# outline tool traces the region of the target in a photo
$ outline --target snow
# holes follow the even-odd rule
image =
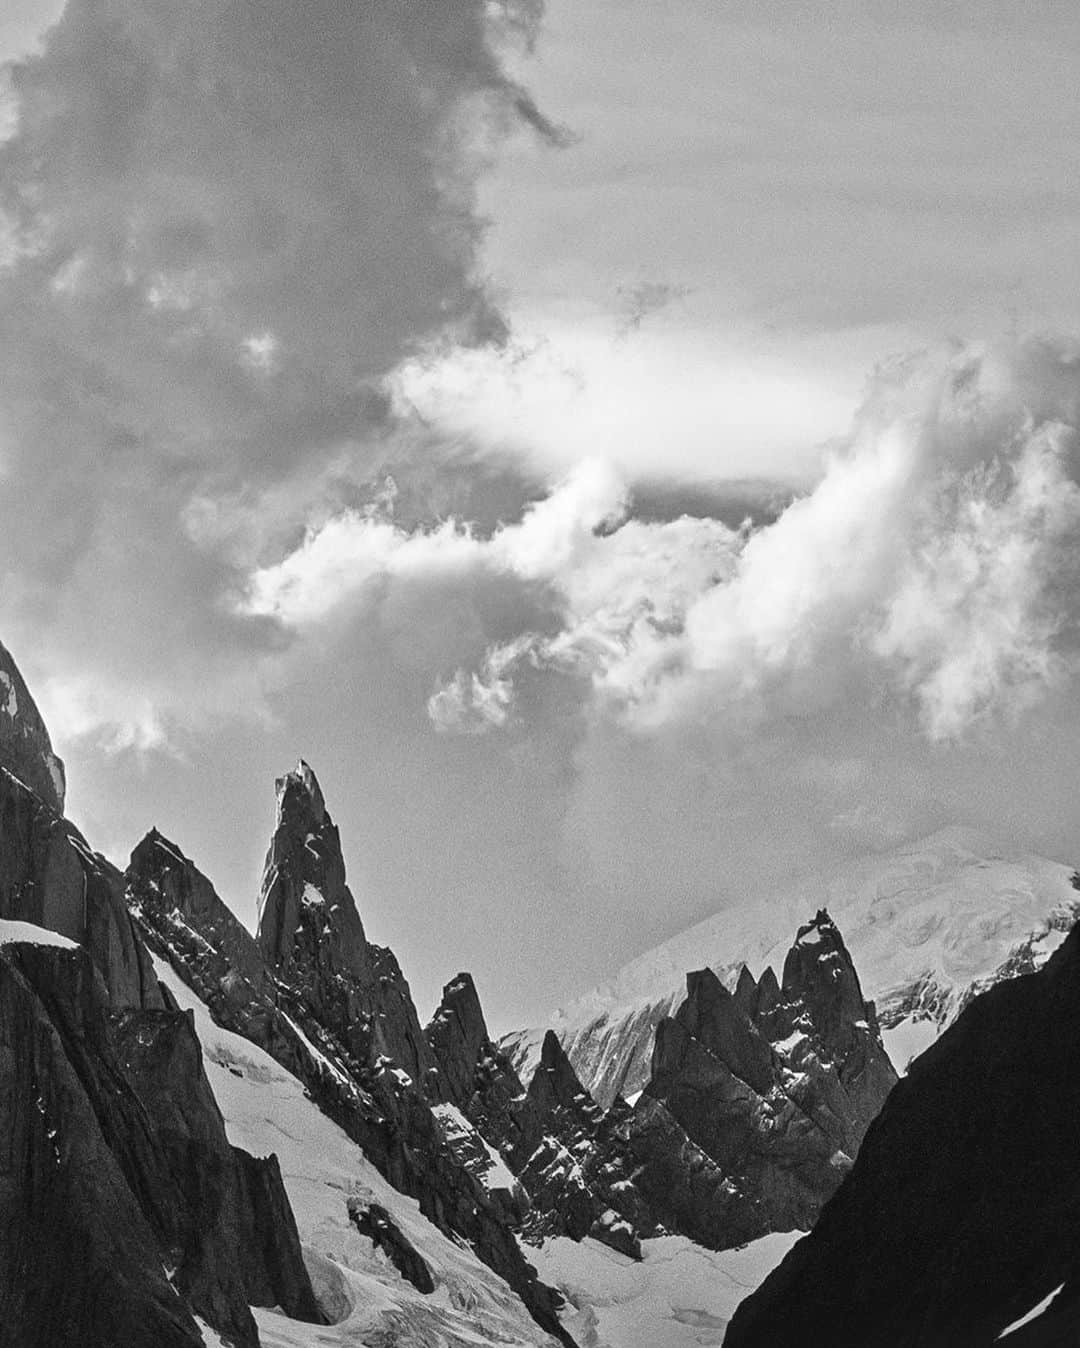
[[[46,754],[45,760],[56,795],[62,807],[65,793],[65,779],[58,759],[51,752]]]
[[[1014,1331],[1029,1323],[1044,1313],[1054,1299],[1063,1289],[1064,1283],[1056,1288],[1029,1310],[1026,1314],[1009,1325],[998,1336],[998,1340],[1004,1339]]]
[[[924,1009],[934,1011],[933,1036],[955,1016],[966,990],[992,978],[1015,950],[1029,944],[1036,965],[1049,957],[1080,912],[1080,894],[1072,887],[1073,868],[1037,856],[1004,848],[978,830],[953,825],[914,843],[850,862],[829,873],[804,876],[783,890],[747,897],[624,965],[612,978],[551,1017],[548,1024],[506,1039],[524,1081],[535,1070],[545,1029],[554,1028],[587,1086],[619,1075],[618,1064],[645,1032],[643,1014],[650,1007],[670,1014],[684,999],[686,972],[708,966],[731,987],[743,962],[757,978],[768,965],[779,971],[797,930],[818,908],[827,909],[851,953],[865,997],[876,1001],[882,1025],[892,1026],[919,1015],[920,1007],[908,1005],[924,989]],[[627,1077],[625,1092],[638,1090],[644,1081]],[[813,929],[801,938],[803,945],[817,933]],[[902,1040],[898,1052],[912,1056]]]
[[[589,1238],[578,1244],[564,1237],[549,1239],[531,1255],[542,1280],[562,1290],[569,1302],[561,1321],[576,1342],[604,1348],[694,1348],[700,1345],[720,1345],[735,1308],[781,1260],[802,1233],[772,1234],[743,1248],[718,1253],[705,1250],[683,1237],[666,1237],[642,1242],[643,1261],[632,1260]]]
[[[16,691],[11,677],[4,671],[0,670],[0,688],[5,689],[5,697],[0,704],[0,708],[10,717],[14,719],[18,713],[18,701]]]
[[[325,902],[324,895],[310,882],[306,882],[304,888],[302,896],[302,903],[308,906],[322,906]]]
[[[206,1348],[228,1348],[225,1342],[216,1331],[199,1317],[195,1315],[194,1319],[202,1335]]]
[[[163,852],[183,867],[186,864],[184,859],[163,837],[157,836],[154,841],[155,848]]]
[[[320,1050],[315,1046],[297,1023],[282,1010],[281,1016],[291,1027],[312,1058],[319,1064],[322,1069],[330,1074],[351,1092],[355,1092],[354,1085],[341,1069],[336,1065]]]
[[[69,949],[78,949],[78,943],[60,933],[21,920],[0,919],[0,945],[11,944],[29,944],[41,946],[51,946]]]
[[[230,1141],[258,1156],[276,1152],[313,1281],[339,1303],[344,1318],[334,1326],[313,1326],[288,1319],[277,1311],[253,1308],[264,1348],[333,1348],[370,1343],[431,1343],[446,1348],[468,1348],[496,1342],[504,1348],[550,1348],[552,1341],[536,1326],[512,1291],[468,1250],[447,1238],[420,1214],[418,1203],[394,1190],[366,1159],[362,1151],[306,1097],[302,1083],[250,1041],[215,1026],[205,1006],[164,961],[154,958],[155,970],[184,1010],[193,1010],[207,1074],[224,1119]],[[431,1295],[420,1294],[349,1220],[346,1204],[350,1195],[381,1204],[431,1268],[438,1287]]]
[[[905,1075],[912,1061],[935,1042],[940,1032],[941,1026],[931,1018],[918,1019],[906,1018],[892,1028],[883,1030],[882,1039],[887,1052],[898,1073]]]
[[[440,1121],[449,1139],[472,1135],[488,1156],[489,1166],[481,1178],[488,1190],[502,1190],[513,1191],[517,1184],[516,1178],[508,1168],[499,1153],[482,1136],[456,1106],[450,1103],[433,1106],[432,1111]]]

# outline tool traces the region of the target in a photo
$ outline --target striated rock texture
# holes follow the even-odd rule
[[[321,1320],[275,1160],[259,1161],[231,1147],[202,1069],[200,1050],[188,1017],[175,1010],[112,1009],[104,981],[84,949],[7,943],[0,947],[0,1267],[0,1319],[5,1341],[28,1348],[188,1346],[203,1342],[192,1315],[197,1314],[241,1348],[254,1348],[259,1339],[248,1304],[279,1305],[298,1318]]]
[[[1057,1292],[1047,1310],[1004,1340],[1011,1345],[1080,1343],[1080,1163],[1075,1142],[1080,1100],[1080,929],[1076,927],[1041,971],[995,986],[972,1002],[934,1046],[917,1059],[868,1132],[855,1167],[808,1237],[799,1242],[759,1290],[739,1307],[724,1342],[731,1348],[774,1348],[821,1343],[858,1344],[863,1348],[988,1348],[1005,1328]]]
[[[347,884],[339,838],[312,770],[304,765],[278,782],[278,818],[267,861],[258,940],[244,930],[191,861],[172,843],[153,831],[134,850],[126,876],[127,902],[147,942],[206,1003],[218,1023],[258,1044],[304,1083],[319,1107],[355,1141],[392,1185],[417,1200],[423,1213],[445,1232],[463,1240],[516,1291],[539,1325],[562,1342],[569,1342],[557,1318],[558,1297],[540,1283],[521,1252],[506,1217],[514,1202],[484,1183],[483,1168],[467,1164],[446,1123],[432,1111],[432,1101],[447,1098],[432,1051],[423,1036],[409,990],[392,954],[368,942]]]
[[[63,813],[65,792],[65,776],[62,762],[53,751],[48,731],[13,659],[4,645],[0,642],[0,762],[55,812]]]
[[[782,982],[768,969],[757,983],[745,968],[732,994],[709,969],[688,975],[687,1000],[657,1028],[651,1078],[636,1103],[627,1128],[628,1147],[637,1165],[636,1184],[663,1223],[714,1249],[728,1248],[772,1231],[809,1228],[850,1167],[867,1128],[897,1079],[882,1044],[873,1006],[864,1002],[852,961],[835,926],[824,911],[801,929],[785,961]]]

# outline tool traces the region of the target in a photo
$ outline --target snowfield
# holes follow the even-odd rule
[[[715,1253],[701,1248],[682,1236],[643,1241],[643,1261],[638,1264],[590,1238],[578,1244],[566,1238],[549,1239],[536,1254],[535,1263],[542,1279],[565,1293],[569,1303],[561,1321],[581,1348],[689,1348],[722,1344],[728,1322],[739,1302],[755,1289],[801,1236],[802,1232],[769,1235],[741,1249]]]
[[[324,1304],[335,1305],[342,1320],[331,1326],[306,1325],[269,1309],[253,1308],[264,1348],[492,1348],[537,1348],[555,1343],[534,1323],[510,1289],[468,1250],[445,1236],[420,1214],[417,1203],[393,1189],[366,1159],[361,1150],[306,1097],[302,1084],[256,1045],[215,1025],[203,1003],[162,960],[154,958],[155,971],[183,1009],[193,1011],[208,1076],[232,1143],[260,1156],[276,1152],[314,1284]],[[721,1343],[726,1323],[739,1301],[777,1264],[801,1233],[770,1236],[744,1249],[714,1254],[679,1236],[644,1242],[645,1257],[640,1265],[594,1241],[548,1240],[542,1248],[523,1247],[544,1281],[563,1290],[568,1299],[562,1321],[582,1348],[684,1348]],[[437,1285],[431,1295],[420,1294],[349,1220],[346,1204],[351,1194],[382,1205],[429,1265]],[[208,1348],[217,1348],[220,1340],[209,1327],[203,1332]]]
[[[708,965],[732,987],[743,962],[757,978],[769,964],[779,974],[797,928],[825,907],[838,926],[853,959],[865,996],[876,1002],[887,1048],[900,1072],[959,1012],[966,996],[998,978],[1045,962],[1080,913],[1080,893],[1073,887],[1074,868],[1034,855],[1008,850],[977,830],[955,826],[894,850],[849,863],[827,876],[808,876],[784,890],[723,910],[625,965],[614,977],[552,1017],[547,1025],[508,1036],[503,1041],[524,1079],[530,1079],[546,1028],[556,1030],[580,1076],[602,1102],[640,1090],[647,1080],[654,1023],[682,1003],[686,972]]]
[[[537,1348],[555,1343],[533,1321],[512,1291],[468,1250],[447,1238],[420,1214],[418,1203],[394,1190],[365,1158],[362,1151],[305,1096],[302,1084],[255,1044],[214,1024],[205,1006],[164,961],[154,958],[155,969],[182,1009],[193,1011],[208,1076],[232,1143],[260,1157],[276,1152],[311,1274],[321,1300],[336,1303],[343,1320],[333,1326],[314,1326],[292,1320],[271,1310],[253,1308],[264,1348],[382,1348],[391,1344],[422,1348],[469,1348],[496,1343],[506,1348]],[[423,1296],[349,1220],[346,1203],[352,1195],[382,1205],[429,1265],[437,1284],[435,1292]]]

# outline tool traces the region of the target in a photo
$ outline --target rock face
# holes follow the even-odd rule
[[[64,808],[65,778],[63,764],[53,751],[48,731],[14,661],[4,645],[0,642],[0,762],[55,812],[62,813]]]
[[[7,1343],[54,1348],[92,1343],[105,1348],[198,1345],[203,1339],[192,1317],[196,1313],[239,1345],[254,1347],[259,1340],[248,1304],[279,1305],[298,1318],[321,1320],[275,1161],[259,1161],[230,1147],[202,1069],[199,1046],[188,1018],[175,1010],[112,1009],[104,981],[83,949],[8,943],[0,948],[0,1195],[0,1319]]]
[[[303,1081],[320,1108],[339,1125],[396,1188],[419,1201],[421,1211],[442,1230],[464,1241],[515,1290],[536,1320],[550,1335],[568,1343],[557,1319],[557,1295],[538,1283],[507,1222],[509,1195],[490,1191],[479,1168],[468,1164],[432,1103],[449,1097],[393,954],[368,942],[346,880],[339,838],[312,770],[303,764],[277,783],[278,816],[265,867],[258,939],[252,938],[229,912],[208,881],[175,845],[154,831],[135,848],[125,879],[128,905],[150,947],[201,997],[219,1024],[252,1040]]]
[[[319,784],[307,763],[277,781],[278,817],[265,864],[260,905],[258,942],[268,969],[297,992],[322,1025],[333,1032],[356,1061],[370,1068],[383,1058],[405,1071],[423,1090],[434,1065],[418,1021],[408,985],[392,952],[368,942],[346,879],[339,834],[327,811]]]
[[[717,1250],[739,1245],[771,1231],[809,1228],[850,1167],[867,1127],[897,1079],[882,1043],[873,1006],[864,1001],[849,953],[825,911],[800,930],[784,964],[782,981],[767,969],[759,983],[744,969],[733,994],[708,969],[689,975],[687,999],[657,1029],[650,1080],[633,1107],[619,1099],[603,1110],[581,1084],[555,1032],[548,1032],[529,1088],[524,1091],[508,1056],[490,1041],[472,979],[461,974],[449,985],[427,1034],[448,1100],[498,1153],[529,1201],[518,1223],[528,1239],[551,1234],[598,1238],[631,1255],[640,1254],[640,1238],[669,1229]]]
[[[0,1214],[0,1337],[19,1348],[69,1348],[89,1344],[106,1348],[201,1344],[195,1313],[241,1348],[259,1342],[249,1305],[278,1305],[299,1318],[321,1321],[276,1161],[258,1160],[230,1146],[202,1068],[201,1052],[190,1022],[163,993],[124,899],[120,875],[60,813],[63,780],[50,764],[47,734],[6,652],[0,647],[0,690],[7,722],[0,721]]]
[[[492,1151],[518,1182],[513,1195],[525,1201],[507,1209],[507,1219],[529,1239],[538,1240],[548,1235],[566,1235],[578,1241],[588,1234],[634,1257],[640,1257],[640,1234],[653,1234],[654,1223],[635,1191],[614,1133],[620,1116],[602,1110],[582,1087],[555,1035],[548,1036],[540,1065],[526,1091],[506,1056],[490,1039],[472,977],[463,972],[445,987],[442,1001],[426,1032],[438,1069],[437,1078],[448,1104],[474,1128],[486,1146],[476,1150],[467,1131],[449,1119],[448,1137],[491,1187]]]
[[[759,1290],[740,1306],[724,1342],[732,1348],[840,1343],[876,1348],[964,1348],[991,1344],[1010,1325],[1056,1292],[1047,1310],[1004,1340],[1010,1344],[1070,1344],[1080,1341],[1080,1248],[1075,1217],[1080,1208],[1080,1168],[1075,1143],[1080,1097],[1080,931],[1076,928],[1041,971],[998,985],[976,998],[898,1085],[868,1132],[853,1170],[810,1234],[799,1243]]]
[[[732,994],[709,969],[689,975],[687,997],[674,1016],[661,1022],[657,1030],[651,1079],[635,1105],[628,1129],[629,1147],[638,1166],[637,1184],[664,1224],[716,1249],[742,1243],[770,1231],[809,1228],[850,1167],[867,1128],[897,1079],[883,1047],[872,1005],[864,1002],[852,962],[836,927],[824,911],[800,930],[785,961],[782,983],[768,969],[757,983],[745,968]]]
[[[95,855],[77,829],[7,769],[0,758],[0,919],[21,920],[58,932],[85,946],[107,985],[112,1002],[118,1006],[158,1007],[162,1005],[151,963],[124,904],[121,874],[100,855]]]

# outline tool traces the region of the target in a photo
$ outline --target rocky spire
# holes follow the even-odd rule
[[[407,983],[392,951],[369,943],[348,885],[339,832],[330,815],[314,772],[303,760],[296,769],[277,781],[277,820],[264,867],[257,940],[267,965],[320,1023],[335,1034],[359,1064],[371,1066],[381,1062],[407,1073],[420,1090],[428,1090],[435,1063],[422,1031]]]
[[[767,968],[757,984],[744,967],[733,996],[708,968],[688,975],[686,1002],[656,1029],[652,1075],[629,1125],[629,1146],[639,1162],[638,1183],[665,1223],[706,1244],[721,1247],[757,1237],[767,1231],[810,1226],[851,1165],[864,1134],[897,1079],[881,1041],[873,1006],[864,1002],[852,962],[836,926],[823,911],[800,929],[785,962],[782,982]]]
[[[440,1095],[466,1113],[475,1090],[477,1067],[484,1052],[494,1053],[478,994],[470,974],[462,971],[444,987],[442,998],[434,1016],[424,1032],[437,1064],[440,1083]]]
[[[42,718],[12,657],[0,642],[0,767],[8,770],[40,797],[42,801],[58,814],[64,813],[65,776],[62,762],[53,751],[49,735]]]
[[[133,850],[125,876],[125,899],[150,945],[161,956],[182,962],[181,966],[190,983],[209,1006],[216,1007],[218,997],[224,995],[240,1005],[267,983],[265,965],[257,943],[217,894],[211,882],[176,845],[153,827]]]
[[[301,760],[297,768],[276,781],[277,809],[276,826],[265,861],[259,907],[258,941],[266,963],[284,978],[289,978],[295,965],[317,963],[332,973],[341,971],[366,980],[372,974],[368,945],[355,903],[347,885],[339,833],[327,811],[321,789],[311,766]]]

